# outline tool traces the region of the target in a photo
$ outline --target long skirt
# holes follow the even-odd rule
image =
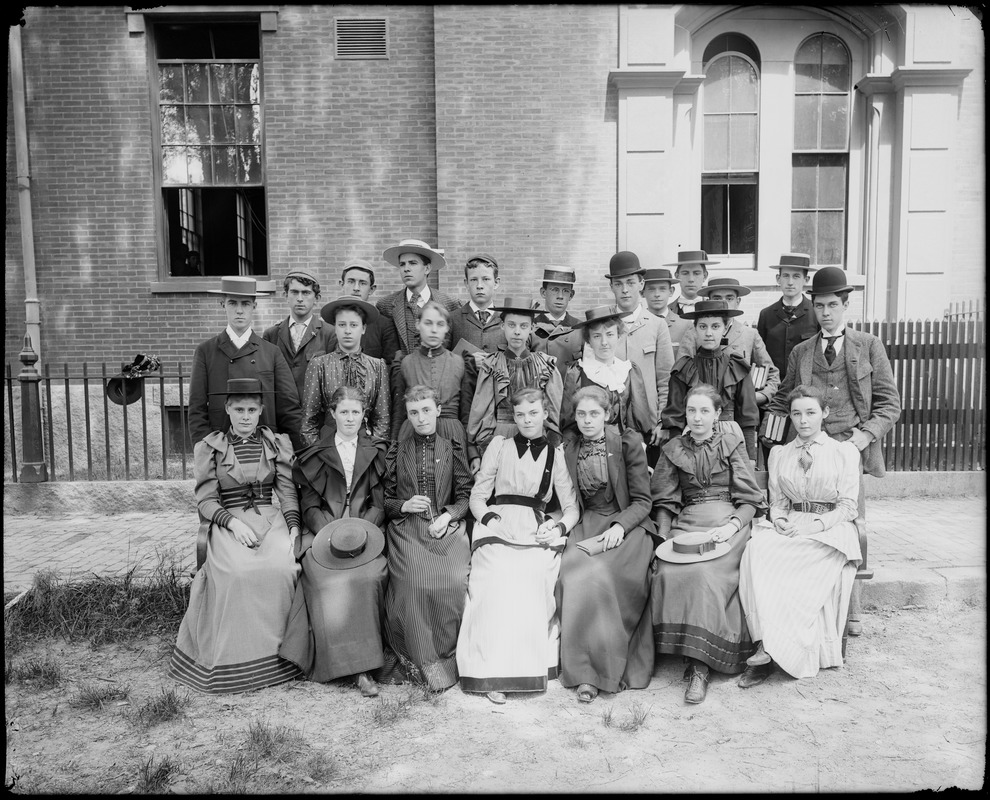
[[[618,547],[593,556],[576,547],[577,542],[596,536],[608,529],[615,514],[603,515],[585,508],[581,521],[571,533],[562,557],[558,593],[561,623],[561,685],[568,687],[586,683],[608,692],[616,692],[626,688],[646,688],[651,680],[654,663],[652,622],[648,600],[650,581],[649,567],[653,551],[653,540],[640,525],[631,529]]]
[[[471,555],[464,524],[438,539],[428,533],[428,520],[411,513],[403,520],[389,524],[389,579],[385,602],[387,642],[394,652],[411,663],[432,691],[449,688],[458,681],[456,658],[457,639],[465,604]]]
[[[852,522],[842,523],[823,533],[830,534],[831,544],[820,540],[823,534],[807,537],[788,537],[780,535],[768,523],[762,522],[754,527],[752,537],[741,562],[739,591],[749,630],[754,641],[762,641],[765,650],[782,669],[795,678],[814,677],[819,669],[842,665],[841,642],[850,597],[860,556],[857,533]],[[815,515],[792,511],[788,518],[800,522],[801,517],[812,519]]]
[[[329,569],[319,564],[309,549],[302,560],[303,570],[292,604],[285,639],[279,654],[298,665],[310,681],[323,682],[378,669],[384,664],[383,641],[383,614],[385,589],[388,577],[387,561],[383,554],[368,562],[350,569]]]
[[[674,563],[656,559],[651,588],[651,601],[655,646],[658,653],[680,655],[700,661],[716,671],[731,674],[743,672],[747,658],[754,652],[755,647],[749,633],[738,591],[740,562],[750,535],[750,527],[746,526],[728,540],[732,547],[725,555],[711,560],[693,563]],[[731,502],[714,501],[685,506],[670,534],[693,530],[706,530],[726,523],[734,510]]]
[[[201,692],[218,693],[243,692],[288,681],[300,675],[296,665],[279,657],[278,652],[283,639],[299,568],[289,548],[289,533],[282,514],[272,506],[261,506],[260,513],[270,526],[257,548],[249,548],[237,542],[228,530],[213,525],[207,548],[207,559],[191,584],[189,605],[181,622],[169,669],[169,676]],[[233,510],[232,514],[242,520],[258,512]]]
[[[560,557],[558,551],[538,545],[512,544],[489,540],[484,542],[488,533],[486,526],[479,523],[475,525],[467,598],[457,644],[456,660],[462,689],[469,692],[507,691],[518,692],[545,691],[549,679],[558,676],[559,629],[554,592],[560,566]],[[507,506],[497,506],[505,520]]]

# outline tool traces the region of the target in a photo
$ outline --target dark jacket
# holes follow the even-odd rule
[[[465,303],[456,310],[451,312],[451,339],[453,348],[462,339],[466,340],[488,354],[495,352],[498,348],[506,346],[506,341],[501,328],[501,315],[497,312],[492,312],[483,327],[469,303]]]
[[[470,494],[473,484],[473,477],[470,472],[463,447],[456,442],[437,435],[434,446],[435,515],[450,512],[452,521],[457,522],[468,515]],[[420,493],[417,483],[418,470],[415,460],[415,436],[411,435],[390,446],[386,459],[385,512],[389,520],[403,520],[406,515],[401,509],[403,502]]]
[[[225,410],[227,379],[232,378],[259,378],[262,384],[264,408],[259,424],[271,428],[274,432],[288,434],[295,448],[304,446],[300,435],[301,415],[299,395],[289,366],[278,347],[253,332],[245,345],[237,350],[225,331],[199,344],[195,351],[189,388],[188,422],[191,439],[194,445],[215,430],[228,431],[229,418]]]
[[[781,299],[761,310],[757,325],[757,331],[764,343],[771,359],[779,371],[781,379],[785,377],[788,358],[792,349],[798,344],[814,336],[820,330],[810,298],[804,297],[800,305],[796,307],[794,319],[789,321]]]
[[[412,344],[406,341],[407,337],[405,325],[405,301],[406,287],[379,300],[376,306],[383,318],[392,320],[403,355],[408,354],[413,348]],[[431,300],[437,301],[453,315],[461,307],[459,302],[431,287]],[[451,335],[449,331],[443,345],[448,349],[452,349],[454,343],[451,339]],[[396,359],[386,359],[386,364],[394,364]]]
[[[301,403],[305,379],[306,369],[313,358],[334,351],[335,339],[332,326],[325,322],[319,315],[314,313],[307,328],[298,351],[293,351],[291,335],[288,318],[284,318],[277,324],[266,329],[262,335],[264,340],[276,345],[282,353],[292,372]]]

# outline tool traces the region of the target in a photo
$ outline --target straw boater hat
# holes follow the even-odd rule
[[[771,269],[792,268],[802,269],[808,272],[814,271],[818,268],[810,265],[810,255],[798,253],[785,253],[780,256],[780,263],[768,266]]]
[[[696,251],[678,251],[678,261],[664,264],[662,266],[673,266],[677,267],[681,265],[692,264],[698,264],[707,265],[721,263],[709,259],[707,253],[702,250]]]
[[[711,291],[719,288],[734,290],[739,297],[745,296],[751,294],[751,289],[745,286],[741,285],[737,278],[726,277],[722,278],[713,278],[709,280],[707,286],[700,288],[698,294],[707,298]]]
[[[606,305],[590,309],[585,312],[585,319],[576,323],[571,327],[574,329],[580,329],[587,326],[616,320],[627,316],[633,312],[622,312],[615,307]]]
[[[264,390],[260,378],[232,378],[227,380],[225,390],[213,392],[208,393],[215,396],[220,395],[224,396],[237,395],[264,395]]]
[[[673,563],[693,563],[707,561],[721,557],[730,551],[732,546],[729,542],[713,542],[709,533],[705,532],[687,532],[666,540],[656,549],[656,554],[659,559]]]
[[[732,317],[742,315],[743,311],[740,309],[730,309],[726,301],[718,300],[700,300],[695,303],[692,311],[685,311],[680,314],[681,318],[692,320],[707,316],[727,316]]]
[[[530,316],[534,317],[544,312],[542,309],[536,307],[536,304],[533,298],[526,296],[518,296],[516,297],[506,297],[502,303],[498,306],[493,306],[492,309],[503,314],[503,317],[507,313]]]
[[[856,289],[856,287],[847,284],[844,271],[837,267],[825,267],[814,275],[811,288],[804,290],[812,296],[837,293]]]
[[[318,565],[326,569],[335,570],[352,569],[372,561],[383,552],[385,541],[384,536],[379,528],[368,521],[355,517],[347,517],[329,523],[320,530],[313,541],[311,548],[313,558]]]
[[[369,274],[372,286],[375,284],[375,274],[371,263],[366,260],[360,259],[351,259],[344,264],[341,271],[341,276],[351,269],[359,269]]]
[[[645,283],[656,282],[667,282],[672,285],[681,283],[674,277],[670,271],[666,269],[656,268],[646,270],[644,278]]]
[[[361,309],[365,312],[365,324],[371,324],[377,321],[380,315],[376,307],[372,304],[354,295],[345,295],[327,303],[321,308],[320,315],[324,321],[333,324],[337,309],[344,307],[357,307]]]
[[[544,268],[542,283],[550,283],[567,284],[573,286],[576,282],[576,273],[568,267],[549,265]]]
[[[398,259],[401,254],[409,252],[417,253],[429,259],[432,267],[437,269],[447,265],[444,256],[421,240],[409,239],[403,239],[398,245],[387,248],[383,253],[383,257],[386,262],[394,266],[399,266]]]
[[[220,279],[220,289],[208,289],[206,293],[254,298],[267,296],[267,294],[258,291],[257,287],[257,283],[254,278],[238,276],[225,276]]]
[[[612,256],[609,263],[609,273],[604,276],[609,279],[619,278],[637,274],[642,275],[646,271],[641,265],[638,257],[634,252],[628,251],[620,251]]]

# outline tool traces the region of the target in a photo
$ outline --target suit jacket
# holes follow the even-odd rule
[[[693,331],[693,322],[679,317],[673,310],[668,307],[667,313],[662,319],[666,320],[670,336],[674,362],[679,356],[679,347],[685,336],[689,331]]]
[[[876,477],[884,477],[885,471],[881,440],[891,429],[900,415],[901,403],[889,360],[882,342],[876,336],[846,327],[845,340],[839,355],[844,358],[847,374],[852,379],[849,389],[854,409],[860,420],[859,428],[874,435],[874,441],[861,452],[863,471]],[[822,338],[820,333],[794,347],[789,356],[786,375],[777,394],[768,407],[769,412],[783,416],[788,415],[787,396],[798,384],[811,384],[815,355],[821,348]],[[829,429],[829,419],[822,426],[831,437],[847,432]]]
[[[362,352],[369,356],[383,360],[390,367],[396,353],[400,351],[399,338],[392,318],[380,317],[376,321],[367,323],[365,332],[362,337],[361,346]],[[337,342],[334,327],[330,326],[328,353],[333,351],[336,347]]]
[[[723,340],[727,349],[740,355],[752,366],[757,365],[767,367],[767,379],[763,388],[756,390],[763,393],[769,401],[777,392],[781,380],[779,370],[772,360],[762,339],[756,330],[733,320],[728,330],[728,334]],[[690,331],[682,338],[680,351],[680,355],[694,355],[698,348],[698,340],[693,324]]]
[[[535,317],[533,333],[530,338],[529,348],[535,352],[544,352],[556,358],[556,366],[562,377],[570,363],[582,356],[584,343],[580,330],[573,330],[573,326],[579,322],[578,318],[566,313],[558,326],[544,313]]]
[[[455,346],[462,338],[480,348],[482,355],[493,353],[500,347],[506,347],[506,341],[501,328],[501,315],[497,312],[492,312],[483,327],[468,302],[451,313],[451,346]]]
[[[409,354],[414,348],[413,343],[408,342],[405,323],[405,298],[406,288],[404,287],[398,291],[379,300],[376,307],[382,316],[393,321],[399,344],[403,356]],[[431,299],[440,303],[453,315],[460,307],[460,302],[436,290],[431,287]],[[457,341],[452,339],[449,331],[443,345],[450,350]],[[401,361],[401,355],[398,359],[386,359],[387,363],[395,364],[396,361]]]
[[[306,371],[310,361],[316,357],[333,351],[336,344],[332,326],[325,322],[318,314],[314,313],[311,318],[298,351],[293,351],[289,317],[285,318],[277,324],[266,329],[261,337],[278,347],[289,366],[296,384],[299,397],[302,398]]]
[[[787,363],[790,352],[796,345],[813,337],[820,329],[809,297],[804,297],[800,305],[796,307],[793,321],[788,322],[788,316],[785,312],[782,298],[761,310],[757,325],[757,331],[765,343],[768,354],[779,371],[782,379],[786,376]]]
[[[299,396],[293,374],[279,348],[253,332],[245,345],[238,350],[225,331],[199,344],[195,350],[189,389],[188,424],[193,445],[215,430],[227,431],[229,427],[229,418],[225,410],[227,379],[232,378],[259,378],[262,382],[264,407],[259,424],[269,427],[275,432],[288,434],[295,448],[301,448],[304,444],[300,435],[301,415]]]
[[[655,527],[650,517],[652,498],[648,468],[642,437],[635,430],[627,429],[620,434],[608,425],[605,430],[606,459],[609,484],[620,511],[612,518],[609,526],[617,524],[627,533],[636,526],[641,526],[650,534],[655,534]],[[565,434],[564,447],[565,460],[575,488],[579,507],[583,517],[584,501],[578,484],[577,467],[578,453],[582,437],[575,430]]]
[[[435,467],[434,471],[435,495],[433,507],[437,517],[444,512],[450,512],[452,521],[459,521],[467,516],[473,480],[463,447],[455,441],[436,435],[434,450]],[[385,513],[390,521],[403,521],[407,515],[401,510],[402,504],[412,496],[420,493],[417,481],[416,446],[415,434],[410,436],[390,446],[386,457],[385,504]]]
[[[635,362],[642,373],[647,392],[647,397],[653,428],[659,423],[660,413],[667,403],[669,378],[671,369],[674,363],[669,327],[649,312],[643,304],[638,318],[633,322],[624,319],[626,332],[620,341],[617,350],[617,357]]]

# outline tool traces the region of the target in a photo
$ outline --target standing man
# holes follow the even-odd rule
[[[505,346],[505,337],[502,331],[501,316],[492,309],[494,295],[499,285],[499,266],[493,257],[480,253],[469,259],[464,268],[464,280],[470,300],[451,314],[451,338],[454,349],[462,339],[478,349],[474,352],[475,358],[483,357]]]
[[[884,345],[876,336],[846,327],[844,321],[849,295],[856,288],[847,284],[845,273],[837,267],[826,267],[816,273],[809,293],[817,320],[821,327],[820,333],[794,347],[789,356],[785,378],[768,408],[769,413],[785,417],[789,414],[787,395],[798,385],[810,385],[822,390],[829,412],[822,427],[830,437],[839,441],[851,440],[860,452],[862,471],[881,479],[886,473],[880,440],[890,431],[901,413],[901,403]],[[849,634],[861,634],[859,590],[854,586],[849,616]],[[859,521],[865,522],[865,499],[863,482],[861,478],[859,496]],[[814,449],[808,453],[814,459]]]
[[[312,312],[321,294],[320,285],[315,276],[305,270],[292,270],[283,280],[283,289],[288,302],[289,316],[263,332],[262,338],[278,347],[290,367],[300,399],[302,397],[306,370],[309,363],[315,357],[332,351],[334,345],[331,325],[324,324],[324,319]]]
[[[607,277],[618,310],[624,314],[625,333],[620,340],[616,355],[637,365],[642,373],[646,387],[653,434],[649,441],[647,458],[651,466],[656,462],[661,442],[660,412],[666,407],[670,372],[674,362],[672,345],[668,326],[647,311],[642,298],[645,270],[641,267],[638,256],[630,251],[620,251],[611,257]]]
[[[757,330],[764,342],[770,356],[780,373],[781,379],[786,377],[787,362],[791,351],[795,346],[818,333],[819,327],[810,299],[803,294],[809,275],[815,268],[810,265],[810,255],[792,253],[781,255],[779,264],[770,266],[777,271],[776,281],[781,290],[782,297],[760,311]]]
[[[426,281],[433,268],[439,269],[446,265],[444,256],[421,240],[407,239],[383,252],[384,261],[398,268],[405,288],[379,300],[377,306],[379,313],[387,319],[392,319],[395,325],[401,351],[398,361],[419,347],[419,335],[416,325],[423,306],[433,298],[453,314],[459,309],[460,303],[447,295],[432,291]],[[449,349],[454,345],[448,335],[443,345]],[[395,364],[396,358],[387,359]]]
[[[699,292],[708,277],[707,266],[721,262],[709,260],[707,253],[702,250],[697,251],[680,251],[676,262],[664,264],[665,267],[675,266],[675,276],[680,281],[680,296],[670,306],[671,310],[681,317],[685,311],[692,311],[695,303],[699,298]]]
[[[194,354],[189,391],[188,422],[192,443],[196,444],[214,430],[226,431],[229,427],[229,417],[225,410],[227,380],[234,378],[259,378],[262,385],[263,408],[260,424],[270,427],[275,433],[288,433],[295,449],[304,445],[300,434],[301,416],[299,396],[289,365],[278,347],[254,333],[251,327],[258,297],[256,281],[250,277],[231,276],[220,278],[220,290],[207,290],[212,294],[223,295],[220,304],[226,314],[227,324],[225,330],[198,345]]]
[[[389,367],[395,355],[400,349],[398,336],[393,319],[378,314],[367,320],[365,332],[361,341],[361,350],[367,356],[382,359]],[[344,265],[339,282],[341,289],[341,296],[353,296],[367,302],[376,289],[375,274],[369,261],[359,259],[351,259]],[[330,325],[332,344],[328,347],[327,352],[332,352],[336,343],[333,321],[323,317]],[[326,307],[321,310],[321,317]]]
[[[544,268],[543,281],[540,291],[544,310],[535,317],[530,349],[535,352],[544,352],[556,357],[556,368],[562,377],[570,361],[582,357],[583,341],[580,331],[574,331],[573,326],[579,322],[578,318],[568,313],[568,306],[575,293],[576,276],[574,271],[566,267],[558,266],[548,266]]]
[[[673,286],[679,282],[667,269],[655,268],[646,270],[644,277],[644,286],[643,295],[650,313],[667,322],[675,363],[678,356],[679,345],[687,332],[694,330],[691,321],[682,319],[674,313],[668,305],[673,292]]]

